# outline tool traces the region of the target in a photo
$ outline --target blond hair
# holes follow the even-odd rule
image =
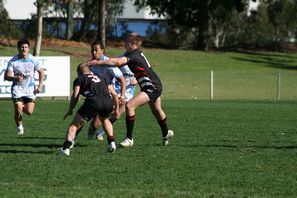
[[[128,35],[127,40],[129,40],[134,44],[135,44],[139,47],[141,46],[142,42],[142,38],[137,32],[133,32]]]

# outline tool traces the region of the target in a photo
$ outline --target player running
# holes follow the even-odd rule
[[[77,103],[80,95],[83,95],[85,98],[83,105],[79,108],[70,125],[68,128],[65,141],[62,148],[60,149],[60,153],[66,155],[70,155],[70,148],[78,130],[86,123],[94,117],[98,116],[108,136],[107,139],[108,144],[107,149],[108,152],[113,152],[117,149],[114,141],[113,128],[112,124],[108,119],[111,113],[118,115],[119,103],[117,95],[112,86],[108,85],[103,77],[95,75],[90,72],[89,68],[85,66],[79,65],[77,70],[78,76],[73,83],[73,91],[68,109],[64,117],[64,119],[72,114],[73,110]]]
[[[4,80],[13,81],[11,89],[12,98],[14,105],[14,117],[16,125],[17,134],[22,136],[24,134],[23,119],[23,112],[28,115],[32,115],[35,105],[36,94],[41,93],[43,85],[44,77],[44,71],[39,62],[34,56],[29,53],[30,49],[30,43],[27,39],[23,39],[18,41],[17,46],[19,53],[10,60],[4,75]],[[34,81],[34,76],[36,70],[39,75],[39,84],[36,89]]]

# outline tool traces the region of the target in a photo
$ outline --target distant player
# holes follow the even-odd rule
[[[7,68],[5,72],[4,79],[9,81],[13,81],[11,89],[12,98],[14,105],[15,110],[14,113],[14,117],[16,125],[17,135],[24,135],[23,118],[23,112],[30,116],[34,112],[35,105],[36,94],[42,92],[42,89],[44,77],[44,72],[40,65],[38,61],[34,56],[29,53],[30,49],[30,44],[27,39],[23,39],[18,41],[17,46],[19,53],[10,60],[8,64]],[[35,88],[34,77],[35,71],[37,71],[39,75],[39,85]]]
[[[108,152],[113,152],[117,149],[114,140],[113,131],[113,127],[111,123],[108,119],[111,113],[117,115],[118,113],[119,104],[117,95],[112,86],[108,85],[103,77],[95,75],[90,72],[89,68],[85,66],[79,65],[77,69],[78,77],[74,80],[73,85],[73,91],[68,109],[64,117],[64,119],[72,114],[75,107],[79,99],[80,95],[84,96],[85,98],[83,105],[79,108],[70,125],[68,128],[65,141],[62,148],[60,149],[60,153],[66,155],[70,155],[70,148],[78,130],[86,123],[90,120],[97,116],[100,120],[108,136],[107,139],[108,144],[107,149]]]
[[[133,133],[135,118],[135,112],[136,108],[148,103],[150,107],[153,114],[158,122],[162,132],[163,140],[163,145],[167,145],[174,134],[173,131],[169,130],[167,126],[167,119],[165,113],[161,107],[161,101],[162,85],[158,75],[154,72],[147,59],[144,55],[140,50],[142,42],[142,38],[136,33],[132,33],[128,35],[125,44],[126,52],[123,57],[113,58],[106,60],[92,60],[87,63],[91,66],[98,65],[104,66],[102,65],[116,66],[121,67],[125,65],[128,65],[130,69],[134,74],[137,80],[140,87],[140,93],[132,98],[126,105],[127,109],[126,118],[126,126],[127,130],[126,137],[120,144],[124,147],[130,147],[134,145],[133,137]]]

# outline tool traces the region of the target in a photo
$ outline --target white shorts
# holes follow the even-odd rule
[[[135,91],[136,88],[135,85],[128,85],[130,86],[126,87],[125,97],[125,101],[127,102],[131,99],[133,98]],[[115,86],[115,90],[119,97],[121,96],[121,90],[120,86]]]
[[[35,92],[35,88],[34,86],[30,86],[30,87],[18,85],[14,85],[12,88],[12,97],[13,99],[18,98],[25,97],[30,98],[34,100],[35,100],[36,97]]]

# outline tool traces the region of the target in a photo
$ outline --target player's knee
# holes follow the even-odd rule
[[[28,116],[29,114],[29,116],[33,114],[33,112],[31,111],[24,111]]]
[[[129,111],[133,109],[133,106],[131,102],[128,102],[126,105],[126,110]]]

